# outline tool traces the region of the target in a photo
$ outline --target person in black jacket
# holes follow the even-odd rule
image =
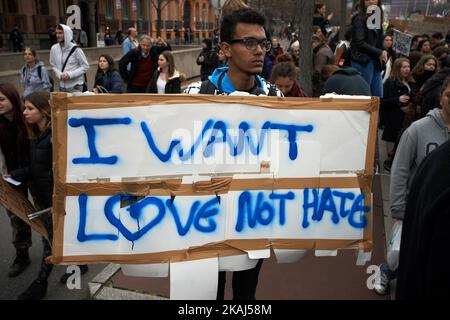
[[[53,181],[52,163],[51,122],[51,112],[49,103],[50,97],[50,93],[46,91],[35,91],[25,97],[25,111],[23,112],[30,138],[30,165],[10,172],[11,177],[17,181],[28,182],[30,191],[33,197],[35,208],[38,210],[46,209],[52,206]],[[45,297],[47,289],[47,280],[54,266],[45,262],[45,258],[51,255],[51,244],[53,232],[51,214],[44,214],[42,219],[47,232],[49,236],[49,240],[42,238],[43,242],[43,255],[40,270],[38,276],[26,291],[19,295],[18,300],[37,300]]]
[[[22,50],[24,42],[23,37],[19,29],[18,25],[15,25],[13,29],[10,33],[10,40],[12,44],[13,52],[22,52]]]
[[[181,93],[181,85],[182,77],[175,67],[174,59],[172,53],[169,51],[164,51],[159,55],[158,64],[158,68],[155,72],[151,80],[146,89],[146,92],[151,93],[166,94],[173,93]]]
[[[442,85],[444,81],[450,74],[450,54],[445,60],[441,61],[442,65],[442,69],[440,70],[425,82],[421,90],[421,94],[423,97],[423,101],[422,108],[421,112],[423,116],[427,114],[429,110],[439,106],[439,94]]]
[[[327,17],[325,17],[326,9],[326,5],[322,3],[318,3],[316,4],[315,5],[315,12],[313,18],[313,26],[319,26],[321,29],[323,35],[326,39],[327,33],[326,27],[329,25],[329,20],[331,20],[332,19],[334,14],[330,13]]]
[[[383,23],[382,18],[381,0],[369,0],[371,1],[360,0],[358,13],[352,17],[352,38],[350,52],[351,62],[351,66],[359,71],[371,88],[372,96],[383,97],[382,77],[381,79],[382,64],[387,62],[387,51],[383,49],[383,31],[382,27]],[[372,19],[366,13],[367,8],[366,1],[371,5],[378,5],[381,15],[380,21],[375,21],[377,24],[374,29],[368,29],[367,24],[368,19]]]
[[[391,74],[391,77],[384,83],[384,96],[381,100],[381,108],[385,127],[382,136],[382,140],[387,141],[388,151],[388,156],[389,156],[384,165],[385,169],[389,170],[392,163],[395,152],[395,145],[399,140],[401,131],[405,128],[404,123],[405,119],[405,115],[411,112],[409,106],[416,92],[415,86],[411,74],[409,60],[405,58],[398,58],[394,63]]]
[[[22,116],[23,103],[17,90],[13,84],[9,83],[0,83],[0,173],[4,175],[18,168],[23,167],[29,164],[29,142],[27,138],[26,126]],[[7,275],[9,277],[16,277],[22,273],[30,264],[30,259],[28,251],[32,244],[31,227],[16,215],[7,210],[12,229],[12,242],[16,250],[16,256]],[[24,183],[19,186],[14,188],[26,197],[28,193],[27,187]]]
[[[123,81],[119,73],[115,68],[114,60],[111,56],[106,54],[103,54],[99,56],[98,69],[96,75],[95,74],[94,92],[101,93],[123,93]]]
[[[126,55],[122,57],[119,63],[119,68],[122,78],[127,84],[127,93],[144,93],[148,84],[157,68],[157,61],[160,53],[166,50],[171,50],[170,45],[166,43],[160,38],[158,38],[155,45],[152,45],[151,38],[144,34],[140,39],[138,48],[129,51]],[[128,71],[127,67],[129,63],[131,64],[130,71]]]
[[[219,63],[218,55],[216,51],[212,47],[212,39],[204,39],[202,42],[202,50],[198,57],[196,61],[197,65],[201,65],[201,81],[205,81],[214,71],[218,67]]]
[[[334,72],[332,76],[325,82],[322,94],[333,93],[344,95],[356,95],[371,96],[370,88],[364,80],[359,72],[355,69],[351,67],[343,67]]]
[[[450,263],[450,258],[447,253],[450,240],[450,152],[450,140],[432,152],[421,164],[412,182],[408,198],[402,232],[400,250],[398,277],[396,287],[396,299],[402,300],[411,299],[439,299],[450,300],[450,273],[448,267]],[[446,110],[446,115],[450,120],[450,111]]]

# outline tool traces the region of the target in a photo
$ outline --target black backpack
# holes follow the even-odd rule
[[[219,95],[223,93],[223,92],[220,87],[220,84],[225,73],[222,73],[222,74],[219,79],[219,87],[217,90],[214,84],[210,81],[206,80],[202,82],[200,87],[199,94],[205,94],[214,95],[216,91],[217,91]],[[277,88],[272,84],[270,84],[269,93],[268,91],[268,96],[277,96]],[[259,90],[262,91],[262,89],[258,87]]]
[[[51,77],[49,73],[48,75],[51,86],[50,88],[50,92],[53,92],[54,90],[54,81],[52,77]],[[42,65],[38,65],[37,70],[38,75],[40,80],[42,80]],[[26,67],[25,65],[22,69],[22,73],[24,79],[25,77],[26,71]]]

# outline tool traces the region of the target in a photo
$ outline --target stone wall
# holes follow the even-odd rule
[[[201,48],[185,47],[173,47],[174,51],[173,51],[176,67],[180,72],[185,74],[187,79],[198,77],[200,74],[200,68],[195,62],[197,57],[201,50]],[[10,82],[19,87],[20,75],[20,71],[24,63],[23,58],[21,53],[3,53],[0,57],[0,83],[5,82]],[[109,46],[111,47],[99,48],[88,48],[82,49],[85,53],[90,66],[87,76],[88,80],[88,88],[92,88],[94,79],[98,66],[98,58],[100,54],[110,54],[118,64],[118,62],[122,56],[122,50],[121,46]],[[43,61],[55,81],[55,88],[58,88],[58,82],[50,68],[49,61],[49,50],[37,51],[40,62]]]

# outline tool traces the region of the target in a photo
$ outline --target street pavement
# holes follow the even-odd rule
[[[31,264],[22,274],[15,278],[8,278],[7,274],[15,255],[15,250],[11,241],[12,237],[10,221],[4,209],[0,205],[0,253],[0,300],[15,300],[19,294],[28,288],[28,287],[38,275],[43,248],[41,237],[35,232],[33,232],[33,244],[29,251],[31,260]],[[60,277],[65,273],[67,266],[55,266],[48,282],[48,287],[46,300],[81,300],[89,298],[89,292],[87,283],[99,273],[107,264],[96,264],[94,265],[89,265],[89,270],[86,274],[81,276],[81,288],[77,289],[69,290],[66,285],[59,283]]]

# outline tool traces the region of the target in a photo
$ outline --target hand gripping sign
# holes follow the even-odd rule
[[[52,97],[54,173],[55,188],[53,214],[55,230],[52,262],[57,263],[86,263],[104,261],[129,264],[172,263],[248,254],[256,258],[268,250],[300,249],[331,250],[347,248],[370,251],[372,244],[371,184],[373,175],[378,103],[378,98],[356,99],[309,99],[243,96],[165,95],[113,95],[70,97],[62,93],[54,93]]]

